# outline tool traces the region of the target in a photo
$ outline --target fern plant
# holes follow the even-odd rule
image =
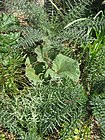
[[[15,134],[18,138],[22,139],[31,138],[34,140],[35,136],[38,140],[42,137],[44,138],[46,135],[51,134],[54,132],[58,133],[65,123],[69,124],[70,128],[71,128],[69,134],[72,134],[72,130],[74,130],[77,126],[79,127],[82,123],[84,120],[86,116],[86,109],[87,97],[81,85],[74,84],[73,82],[67,80],[65,83],[57,86],[53,85],[37,85],[28,91],[26,90],[21,91],[20,95],[9,98],[8,96],[2,95],[0,99],[0,111],[1,109],[0,116],[0,123],[11,132]]]
[[[85,109],[86,101],[87,103],[87,98],[81,86],[79,85],[75,85],[71,82],[69,80],[69,82],[64,84],[57,87],[49,86],[42,86],[41,88],[37,89],[37,92],[40,93],[43,91],[45,92],[42,95],[42,103],[38,106],[40,115],[39,117],[39,121],[40,120],[38,124],[40,133],[46,134],[53,133],[54,131],[58,132],[60,127],[66,122],[70,124],[71,128],[75,126],[73,125],[77,125],[77,123],[79,120],[80,118],[82,122],[82,120],[85,116],[85,113],[82,113],[86,111]],[[75,121],[75,124],[72,122]],[[76,101],[74,104],[74,100]],[[73,100],[73,104],[72,102]]]
[[[41,98],[36,98],[36,94],[35,96],[31,96],[32,93],[30,93],[27,90],[26,92],[25,90],[21,92],[21,95],[17,96],[12,97],[14,98],[9,98],[8,96],[4,95],[0,95],[1,99],[0,97],[0,124],[5,128],[15,135],[18,139],[24,139],[33,138],[33,140],[34,140],[35,137],[39,137],[37,135],[37,129],[36,125],[37,121],[38,113],[36,109],[36,104],[39,103]],[[27,92],[29,93],[27,95]]]

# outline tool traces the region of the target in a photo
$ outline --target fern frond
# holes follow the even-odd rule
[[[80,121],[78,120],[84,121],[86,114],[86,110],[85,105],[86,107],[87,98],[81,85],[76,85],[69,81],[69,82],[64,85],[57,86],[47,85],[37,85],[28,91],[27,90],[21,91],[25,93],[23,95],[21,92],[21,94],[15,97],[15,95],[11,100],[9,97],[5,96],[4,98],[3,94],[0,99],[0,111],[1,109],[0,116],[0,123],[11,132],[15,133],[16,135],[22,139],[24,139],[28,133],[31,133],[31,129],[33,134],[37,134],[42,135],[51,134],[55,131],[58,132],[59,128],[65,123],[69,123],[71,128],[74,128]]]
[[[19,43],[21,44],[19,45],[24,47],[23,48],[27,49],[28,52],[29,49],[29,47],[31,52],[33,47],[33,49],[37,46],[37,42],[38,42],[42,41],[43,35],[39,30],[34,29],[30,27],[26,27],[28,28],[23,29],[22,33],[23,37],[21,39]]]
[[[39,121],[40,120],[38,124],[40,132],[41,133],[45,134],[52,133],[55,131],[58,131],[58,129],[63,123],[67,122],[70,124],[72,124],[72,121],[75,121],[76,123],[76,118],[80,119],[80,117],[83,118],[85,117],[85,112],[86,114],[84,107],[86,104],[86,100],[87,100],[84,92],[81,86],[77,85],[73,86],[70,82],[69,84],[71,85],[61,85],[60,87],[44,86],[40,87],[40,89],[37,89],[37,93],[38,91],[41,95],[43,90],[43,98],[42,102],[38,108],[39,108],[40,117]]]

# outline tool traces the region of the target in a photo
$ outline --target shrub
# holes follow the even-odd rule
[[[71,129],[70,133],[76,126],[80,125],[80,122],[83,122],[86,116],[86,109],[87,97],[81,85],[73,84],[73,83],[69,81],[62,85],[58,86],[46,85],[39,85],[28,91],[21,91],[20,95],[12,97],[11,99],[6,96],[1,95],[0,102],[1,106],[0,107],[1,112],[0,113],[0,123],[11,132],[12,132],[16,135],[22,139],[24,139],[28,134],[33,135],[37,137],[39,134],[41,137],[42,133],[44,136],[56,132],[56,133],[61,130],[59,129],[62,128],[63,124],[68,123],[71,128]]]

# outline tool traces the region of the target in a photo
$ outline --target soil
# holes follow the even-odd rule
[[[13,134],[9,132],[1,126],[0,127],[0,140],[16,140],[15,136]]]

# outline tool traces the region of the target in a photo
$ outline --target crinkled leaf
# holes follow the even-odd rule
[[[37,53],[37,61],[41,62],[45,62],[44,61],[42,54],[42,51],[40,47],[37,47],[35,50],[36,55]]]
[[[51,76],[53,78],[57,78],[58,76],[59,75],[55,73],[52,69],[48,69],[45,74],[45,77],[47,77]]]
[[[34,86],[39,80],[40,82],[39,76],[35,74],[35,71],[32,67],[30,63],[29,57],[28,59],[27,57],[25,64],[26,64],[25,75],[28,77],[29,81],[33,82]]]
[[[79,80],[80,73],[79,66],[78,62],[73,59],[68,57],[61,54],[58,54],[56,58],[54,59],[53,64],[51,70],[52,68],[52,71],[50,70],[51,71],[47,70],[46,74],[48,75],[49,73],[51,77],[54,77],[54,72],[55,74],[55,78],[58,74],[58,76],[63,77],[68,77],[73,80],[75,81]]]

